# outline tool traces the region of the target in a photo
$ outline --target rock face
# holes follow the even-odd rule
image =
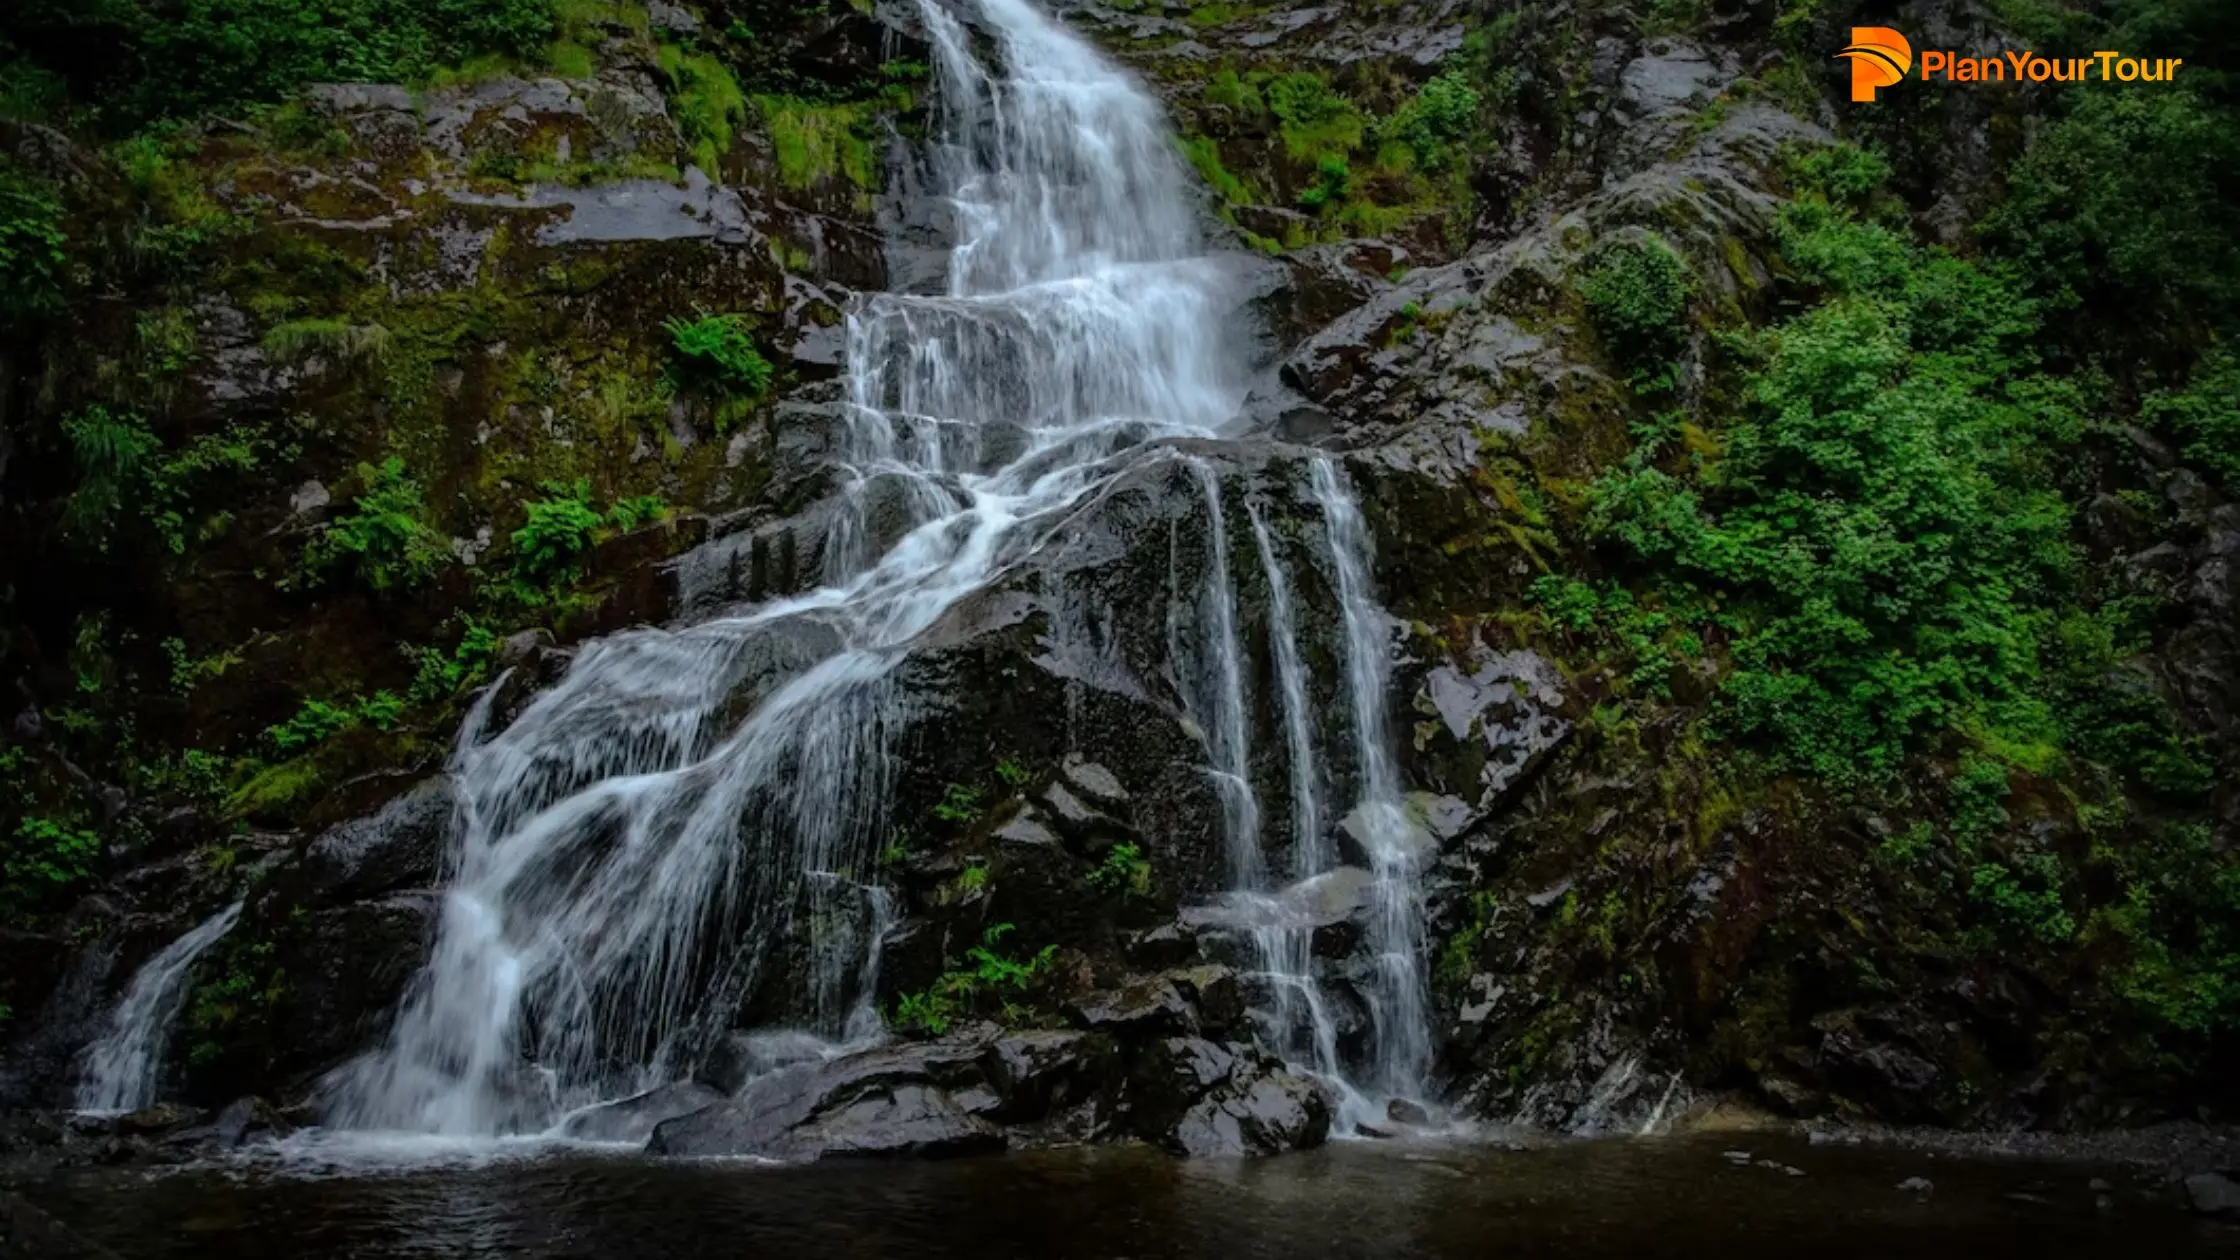
[[[778,1068],[747,1083],[737,1096],[658,1124],[647,1145],[652,1153],[679,1156],[749,1156],[792,1161],[858,1157],[963,1155],[1020,1146],[1134,1135],[1188,1155],[1265,1155],[1317,1145],[1327,1133],[1331,1109],[1319,1088],[1244,1046],[1181,1037],[1145,1045],[1107,1031],[985,1030],[925,1043],[903,1044]]]
[[[1579,289],[1597,249],[1656,238],[1685,262],[1692,304],[1670,391],[1717,407],[1718,339],[1805,299],[1778,230],[1792,159],[1850,123],[1803,84],[1758,6],[1727,6],[1695,33],[1645,34],[1632,8],[1579,2],[1488,24],[1453,1],[1159,9],[1086,0],[1055,7],[1164,95],[1198,175],[1247,373],[1237,433],[1114,455],[1111,484],[1024,528],[995,581],[925,631],[890,677],[908,721],[887,760],[881,848],[790,902],[745,975],[716,978],[686,1081],[567,1117],[566,1133],[670,1154],[814,1161],[1134,1138],[1189,1156],[1273,1155],[1326,1140],[1332,1100],[1257,1044],[1276,995],[1254,951],[1270,913],[1302,927],[1339,1056],[1358,1062],[1372,1036],[1374,877],[1362,841],[1331,557],[1308,462],[1336,460],[1371,520],[1408,825],[1419,840],[1439,1093],[1458,1110],[1594,1132],[1639,1129],[1703,1090],[1743,1090],[1782,1113],[1944,1124],[2085,1125],[2148,1117],[2211,1086],[2159,1078],[2095,973],[2068,954],[1950,956],[1965,893],[1924,909],[1880,858],[1921,818],[1864,814],[1801,785],[1747,777],[1709,731],[1720,645],[1640,723],[1639,686],[1531,597],[1542,576],[1611,576],[1589,533],[1582,487],[1624,459],[1651,408],[1602,342]],[[171,536],[100,562],[38,523],[63,519],[76,475],[61,431],[0,429],[1,551],[27,560],[8,606],[44,610],[4,643],[25,698],[7,755],[103,840],[74,901],[0,930],[0,1103],[60,1105],[78,1055],[135,966],[211,909],[247,894],[240,926],[202,962],[170,1050],[183,1108],[53,1134],[56,1143],[151,1160],[231,1147],[288,1123],[249,1095],[314,1102],[329,1071],[379,1040],[427,957],[464,805],[443,770],[449,749],[511,727],[601,634],[749,615],[828,581],[851,531],[884,548],[909,529],[899,483],[853,503],[842,325],[862,291],[940,292],[955,209],[924,191],[924,36],[914,4],[798,6],[739,38],[733,13],[685,2],[597,32],[588,77],[503,76],[441,88],[326,85],[300,104],[306,136],[215,128],[173,173],[250,233],[190,285],[119,279],[133,320],[75,312],[35,354],[0,336],[0,418],[52,379],[69,414],[120,400],[81,391],[181,340],[179,367],[142,382],[159,444],[196,483]],[[2172,708],[2229,770],[2240,705],[2240,508],[2142,430],[2108,456],[2078,525],[2098,581],[2162,610],[2157,649],[2113,667],[2123,695]],[[1228,544],[1247,745],[1271,894],[1242,905],[1184,655],[1218,539]],[[378,585],[308,563],[402,451],[441,562],[427,581]],[[1386,125],[1440,72],[1480,76],[1471,150],[1442,171],[1388,169]],[[739,655],[707,729],[729,729],[836,646],[833,627],[802,617]],[[664,320],[736,314],[771,374],[752,399],[692,390]],[[1994,836],[2081,856],[2097,842],[2058,782],[2018,774]],[[1320,790],[1303,805],[1291,779],[1277,640],[1277,576],[1289,583]],[[1948,136],[1918,226],[1953,240],[1993,181],[1990,155]],[[1297,126],[1308,79],[1352,103],[1350,218]],[[559,571],[536,576],[515,538],[579,477],[599,524]],[[664,64],[689,44],[730,66],[748,103],[713,137]],[[839,1006],[880,1015],[899,1039],[844,1054],[799,1031]],[[1030,435],[999,424],[957,440],[946,473],[982,474],[1019,455]],[[819,949],[883,923],[876,974],[828,986]],[[2240,798],[2224,773],[2191,819],[2218,854],[2240,838]],[[1317,809],[1342,866],[1285,888],[1303,817]],[[1985,19],[1937,2],[1920,16],[1962,47]],[[2202,1212],[2231,1213],[2231,1184],[2212,1173],[2187,1184]],[[350,715],[299,750],[307,699]],[[94,761],[129,728],[164,757]],[[1493,61],[1464,43],[1478,27],[1509,32]],[[27,163],[53,142],[0,123]],[[621,510],[648,494],[676,510],[656,523]],[[1952,767],[1931,759],[1917,786],[1937,800]],[[803,170],[805,135],[846,150]]]

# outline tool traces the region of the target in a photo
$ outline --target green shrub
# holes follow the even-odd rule
[[[2207,471],[2232,491],[2240,493],[2240,358],[2221,348],[2208,354],[2196,366],[2186,387],[2160,391],[2143,401],[2141,413],[2151,424],[2179,440],[2182,457]]]
[[[1606,242],[1587,260],[1581,287],[1589,314],[1613,357],[1640,377],[1660,370],[1677,353],[1685,339],[1689,281],[1686,265],[1666,244],[1651,235]]]
[[[2233,211],[2227,172],[2240,168],[2240,129],[2187,88],[2166,85],[2164,91],[2077,92],[2070,115],[2038,137],[2008,173],[2008,199],[1983,220],[1981,232],[2018,264],[2016,280],[2043,301],[2056,327],[2066,330],[2078,355],[2105,354],[2111,345],[2200,341],[2204,324],[2231,330],[2240,313],[2240,219]]]
[[[626,531],[635,529],[642,525],[657,523],[668,518],[671,509],[659,495],[653,494],[618,500],[609,511],[608,518],[616,529]]]
[[[495,660],[502,641],[490,627],[469,619],[454,650],[447,653],[438,648],[406,646],[402,651],[415,664],[415,677],[408,691],[408,698],[414,702],[440,701],[455,696],[463,687],[481,681]]]
[[[1091,887],[1109,895],[1146,897],[1151,889],[1152,866],[1139,845],[1123,842],[1114,846],[1086,878]]]
[[[97,547],[106,546],[124,505],[145,491],[161,445],[142,417],[132,413],[115,413],[96,403],[66,417],[61,426],[74,454],[80,479],[65,508],[64,523],[67,533]]]
[[[1319,210],[1344,200],[1351,188],[1351,172],[1346,157],[1337,153],[1325,153],[1317,161],[1317,182],[1301,192],[1298,199],[1300,205],[1310,210]]]
[[[430,579],[453,559],[443,536],[425,521],[424,493],[419,483],[408,475],[401,457],[391,456],[377,466],[360,464],[356,471],[361,488],[347,511],[337,516],[306,549],[305,568],[314,575],[348,571],[375,591],[414,587]]]
[[[1481,98],[1460,71],[1450,71],[1434,77],[1380,125],[1380,139],[1404,145],[1413,154],[1417,167],[1434,173],[1446,169],[1454,159],[1459,144],[1467,139],[1474,129]]]
[[[747,321],[742,316],[702,314],[691,322],[673,316],[663,322],[671,341],[671,375],[681,385],[744,401],[759,400],[771,386],[773,366],[756,350]]]
[[[291,758],[323,743],[337,734],[367,726],[383,731],[390,730],[402,716],[406,701],[389,691],[377,691],[371,695],[340,703],[318,699],[308,699],[288,721],[269,728],[264,732],[264,741],[271,752],[283,758]]]
[[[1961,733],[2017,750],[2046,746],[2059,737],[2040,688],[2039,650],[2051,602],[2072,568],[2066,503],[2050,485],[2050,467],[2081,432],[2075,391],[2030,374],[2034,307],[1997,273],[1899,239],[1821,201],[1788,213],[1782,239],[1793,264],[1827,289],[1824,304],[1735,344],[1746,362],[1743,411],[1720,433],[1720,458],[1688,475],[1641,463],[1604,474],[1590,491],[1590,528],[1659,572],[1658,586],[1684,605],[1688,589],[1715,591],[1733,665],[1722,690],[1721,729],[1766,748],[1776,762],[1840,783],[1887,779],[1907,756]],[[1617,293],[1651,293],[1653,302],[1602,301],[1602,310],[1674,311],[1674,284],[1617,285]],[[1629,345],[1651,340],[1661,320],[1631,313],[1615,323]]]
[[[952,783],[947,786],[942,800],[933,807],[932,813],[938,820],[955,825],[968,825],[978,820],[984,813],[981,790],[963,785]]]
[[[588,480],[580,480],[571,484],[545,482],[542,487],[551,497],[526,503],[526,523],[511,535],[514,551],[513,566],[518,577],[535,584],[575,577],[577,557],[587,549],[604,523],[599,513],[593,509]]]
[[[21,818],[0,859],[0,869],[11,897],[21,905],[35,904],[89,877],[100,854],[100,839],[93,831],[45,817],[27,816]]]
[[[73,41],[103,47],[106,56],[62,63],[82,99],[100,99],[104,112],[128,122],[193,115],[260,101],[279,101],[310,82],[424,82],[442,68],[489,57],[535,57],[556,34],[555,0],[107,0],[100,4],[30,6],[7,21],[25,46],[56,47]]]
[[[1295,160],[1312,160],[1333,153],[1342,155],[1360,146],[1366,123],[1352,102],[1332,89],[1320,73],[1299,72],[1278,76],[1268,81],[1261,92],[1268,110],[1276,119],[1288,155]]]
[[[19,169],[13,162],[0,157],[0,325],[52,314],[61,309],[67,261],[64,251],[63,206],[52,188]]]

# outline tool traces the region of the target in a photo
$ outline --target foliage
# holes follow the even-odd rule
[[[1462,72],[1451,71],[1435,76],[1380,124],[1379,133],[1384,141],[1401,143],[1412,153],[1419,168],[1437,173],[1455,160],[1459,146],[1472,133],[1481,99]]]
[[[8,898],[24,908],[89,877],[100,854],[100,839],[94,831],[49,817],[29,815],[22,818],[0,852],[0,872]]]
[[[1341,153],[1323,153],[1317,161],[1316,182],[1302,191],[1298,198],[1299,205],[1310,210],[1320,210],[1344,200],[1351,190],[1351,169],[1346,159]]]
[[[250,102],[279,100],[310,82],[423,82],[441,68],[488,56],[527,56],[541,49],[556,32],[553,0],[99,0],[87,3],[22,4],[0,19],[0,36],[72,79],[78,95],[129,123],[226,109]],[[103,47],[100,59],[74,55],[75,47]]]
[[[671,513],[669,506],[657,493],[619,499],[608,511],[608,521],[615,529],[629,531],[644,525],[657,523],[668,518]]]
[[[2240,312],[2240,221],[2234,215],[2226,173],[2240,168],[2240,130],[2188,88],[2172,86],[2156,92],[2116,91],[2073,93],[2073,112],[2036,141],[2008,173],[2008,199],[1982,221],[1982,234],[2017,263],[2016,279],[2042,300],[2056,329],[2065,329],[2080,355],[2143,339],[2198,345],[2211,327],[2231,330]]]
[[[63,228],[64,209],[54,190],[17,167],[14,162],[0,156],[0,325],[53,314],[61,308],[67,260],[64,249],[68,239]]]
[[[2221,348],[2202,358],[2185,387],[2160,390],[2143,401],[2141,413],[2150,423],[2179,440],[2184,459],[2207,470],[2231,491],[2240,494],[2240,358]]]
[[[511,534],[514,573],[528,583],[545,583],[574,578],[577,558],[587,549],[605,522],[593,507],[588,479],[572,483],[545,482],[542,487],[550,497],[525,503],[526,519],[522,528]]]
[[[1152,866],[1139,845],[1132,843],[1120,843],[1112,848],[1086,878],[1090,886],[1108,895],[1147,896],[1151,889]]]
[[[937,1036],[948,1032],[954,1020],[973,1012],[990,998],[1003,999],[1007,991],[1016,995],[1030,990],[1050,966],[1057,948],[1054,943],[1023,959],[1009,957],[1000,949],[1000,941],[1015,928],[1008,922],[988,926],[980,942],[965,951],[969,967],[949,969],[923,991],[899,998],[892,1021],[900,1027]]]
[[[1907,754],[1957,732],[2005,731],[2024,742],[2048,739],[2050,722],[2032,691],[2049,603],[2070,570],[2066,505],[2050,487],[2043,459],[2079,433],[2074,394],[2032,372],[2033,306],[1997,273],[1910,243],[1822,199],[1790,206],[1781,233],[1790,260],[1826,294],[1823,304],[1736,344],[1747,365],[1744,412],[1722,433],[1721,458],[1691,477],[1643,465],[1607,472],[1591,489],[1590,528],[1663,574],[1675,591],[1719,590],[1718,628],[1732,636],[1733,669],[1724,686],[1724,727],[1766,749],[1776,762],[1840,783],[1888,777]]]
[[[265,730],[264,743],[272,752],[284,758],[291,757],[308,750],[345,731],[368,726],[384,731],[391,729],[402,715],[406,702],[392,692],[378,691],[369,696],[339,703],[320,699],[308,699],[290,720]]]
[[[1268,110],[1275,118],[1288,155],[1295,160],[1318,160],[1326,154],[1342,154],[1360,146],[1367,122],[1350,100],[1333,90],[1321,73],[1295,72],[1270,78],[1260,92]]]
[[[878,159],[869,130],[872,120],[865,107],[847,104],[822,104],[788,97],[762,96],[754,99],[772,138],[781,184],[796,190],[807,189],[820,180],[840,175],[860,189],[871,190],[878,185]]]
[[[1006,787],[1016,790],[1024,787],[1033,780],[1033,771],[1017,758],[1008,756],[998,760],[995,770],[997,777]]]
[[[346,512],[339,514],[305,550],[305,569],[315,575],[347,571],[375,591],[409,588],[425,583],[453,559],[442,535],[427,523],[423,489],[407,472],[402,457],[390,456],[377,466],[360,464],[355,472],[361,488]]]
[[[469,618],[456,646],[448,653],[438,648],[405,646],[402,650],[415,666],[415,675],[407,694],[408,701],[418,703],[445,700],[458,694],[461,689],[478,682],[486,676],[498,653],[502,643],[494,630]]]
[[[1672,673],[1680,664],[1700,658],[1704,650],[1700,636],[1690,628],[1688,619],[1660,609],[1643,606],[1632,592],[1612,582],[1599,587],[1559,575],[1544,575],[1528,588],[1527,595],[1556,629],[1588,634],[1602,645],[1621,654],[1627,669],[1624,682],[1637,693],[1668,697]]]
[[[980,789],[950,782],[946,788],[943,797],[932,809],[934,817],[946,823],[962,826],[969,825],[979,819],[984,812],[982,801],[983,794]]]
[[[1651,235],[1605,241],[1587,261],[1582,284],[1583,297],[1596,327],[1615,359],[1640,377],[1657,372],[1677,352],[1685,336],[1689,281],[1686,265],[1663,241]]]
[[[107,545],[122,506],[142,491],[161,445],[142,417],[133,413],[115,413],[96,403],[66,417],[61,427],[74,452],[80,479],[65,509],[64,526],[68,533],[98,548]]]
[[[723,63],[710,54],[689,51],[665,42],[658,50],[658,65],[670,84],[669,111],[702,172],[712,179],[722,179],[721,161],[732,145],[737,127],[745,122],[747,99],[736,78]]]
[[[755,401],[768,393],[774,369],[755,347],[748,322],[740,315],[702,313],[690,321],[671,316],[663,325],[671,340],[671,376],[679,385],[745,401]]]

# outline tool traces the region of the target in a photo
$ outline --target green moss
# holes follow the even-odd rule
[[[1259,199],[1254,189],[1224,167],[1217,143],[1209,137],[1199,136],[1181,140],[1184,155],[1208,186],[1229,206],[1255,204]]]
[[[721,179],[723,157],[732,148],[736,127],[746,122],[747,97],[729,68],[711,54],[685,51],[674,44],[661,44],[656,61],[670,84],[669,110],[697,165],[712,179]]]
[[[773,140],[782,184],[790,189],[803,190],[838,175],[865,192],[876,191],[880,178],[876,152],[867,132],[868,108],[857,104],[819,104],[788,97],[762,96],[754,99]]]

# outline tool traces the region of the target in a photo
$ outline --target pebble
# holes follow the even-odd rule
[[[1752,1160],[1752,1153],[1746,1150],[1727,1150],[1722,1153],[1723,1158],[1737,1165],[1746,1165]]]
[[[1932,1182],[1927,1178],[1916,1176],[1909,1178],[1897,1185],[1898,1190],[1918,1195],[1925,1196],[1933,1192],[1934,1187]]]

